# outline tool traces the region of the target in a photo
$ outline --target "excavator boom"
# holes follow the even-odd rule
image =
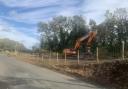
[[[75,45],[74,49],[64,49],[64,53],[66,53],[68,55],[73,55],[77,53],[76,50],[78,50],[80,47],[82,42],[83,43],[84,43],[88,46],[86,47],[91,47],[93,41],[95,40],[97,32],[91,31],[93,32],[89,32],[88,35],[82,37],[77,40]]]
[[[76,50],[80,48],[82,42],[86,42],[85,43],[87,46],[91,46],[92,42],[93,42],[96,36],[96,32],[89,32],[89,34],[78,39],[76,42],[74,49]]]

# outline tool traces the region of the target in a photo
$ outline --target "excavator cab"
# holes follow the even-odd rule
[[[76,55],[77,53],[75,49],[71,48],[66,48],[68,49],[64,49],[63,53],[67,55],[67,56]]]

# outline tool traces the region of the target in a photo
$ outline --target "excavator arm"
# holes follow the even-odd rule
[[[88,35],[82,37],[77,40],[75,45],[74,49],[69,48],[71,49],[64,49],[64,53],[66,53],[68,55],[73,55],[77,53],[76,50],[80,48],[81,44],[84,43],[88,46],[86,47],[91,47],[93,41],[95,40],[97,32],[91,31],[93,32],[89,32]]]
[[[91,46],[91,45],[94,40],[96,36],[96,32],[88,32],[90,33],[86,36],[84,36],[78,39],[76,42],[74,49],[76,50],[80,48],[82,42],[84,42],[87,46]]]

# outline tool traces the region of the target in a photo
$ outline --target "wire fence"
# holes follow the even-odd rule
[[[125,47],[125,43],[122,43],[122,47],[121,48],[117,48],[113,47],[111,50],[113,51],[111,52],[109,52],[105,49],[107,48],[101,47],[97,47],[96,49],[96,53],[91,56],[88,56],[86,55],[82,52],[81,51],[77,52],[77,55],[70,56],[58,53],[59,52],[54,52],[48,51],[41,53],[41,55],[33,53],[35,54],[31,55],[32,58],[33,56],[33,60],[34,59],[41,62],[42,63],[52,65],[84,65],[86,62],[86,64],[89,63],[95,63],[110,62],[116,60],[124,60],[128,58],[128,52],[127,48],[128,48],[126,45]]]
[[[96,63],[109,62],[117,60],[126,60],[128,57],[128,48],[127,43],[126,45],[123,41],[122,44],[120,48],[116,48],[116,47],[111,48],[110,53],[109,50],[107,48],[103,47],[98,47],[96,48],[96,52],[90,56],[86,55],[85,54],[84,52],[80,51],[78,51],[76,55],[70,56],[66,55],[62,53],[61,54],[58,52],[44,51],[40,54],[36,53],[30,54],[22,53],[18,53],[20,54],[16,56],[20,56],[25,57],[26,61],[29,58],[35,61],[37,61],[43,64],[50,65],[82,65],[90,63]]]

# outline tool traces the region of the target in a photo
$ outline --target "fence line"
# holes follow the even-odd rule
[[[52,64],[59,65],[71,65],[69,64],[76,65],[74,64],[82,65],[86,63],[98,63],[102,62],[111,61],[118,59],[122,59],[123,60],[127,59],[128,55],[128,52],[127,47],[124,41],[122,41],[122,46],[121,48],[117,48],[113,47],[112,49],[109,49],[113,51],[111,53],[107,52],[108,51],[104,48],[98,47],[96,47],[96,51],[94,57],[92,59],[88,58],[85,56],[84,57],[82,60],[82,56],[83,56],[81,51],[79,50],[77,51],[77,55],[75,57],[71,58],[68,58],[70,57],[66,54],[59,54],[59,52],[53,53],[50,51],[45,53],[44,51],[41,56],[42,57],[37,56],[37,54],[34,54],[34,56],[32,56],[32,59],[38,59],[37,61],[41,60],[39,61],[43,63],[43,64],[47,64],[52,65]],[[21,54],[21,52],[19,56],[23,56]],[[87,59],[84,59],[85,58]]]

